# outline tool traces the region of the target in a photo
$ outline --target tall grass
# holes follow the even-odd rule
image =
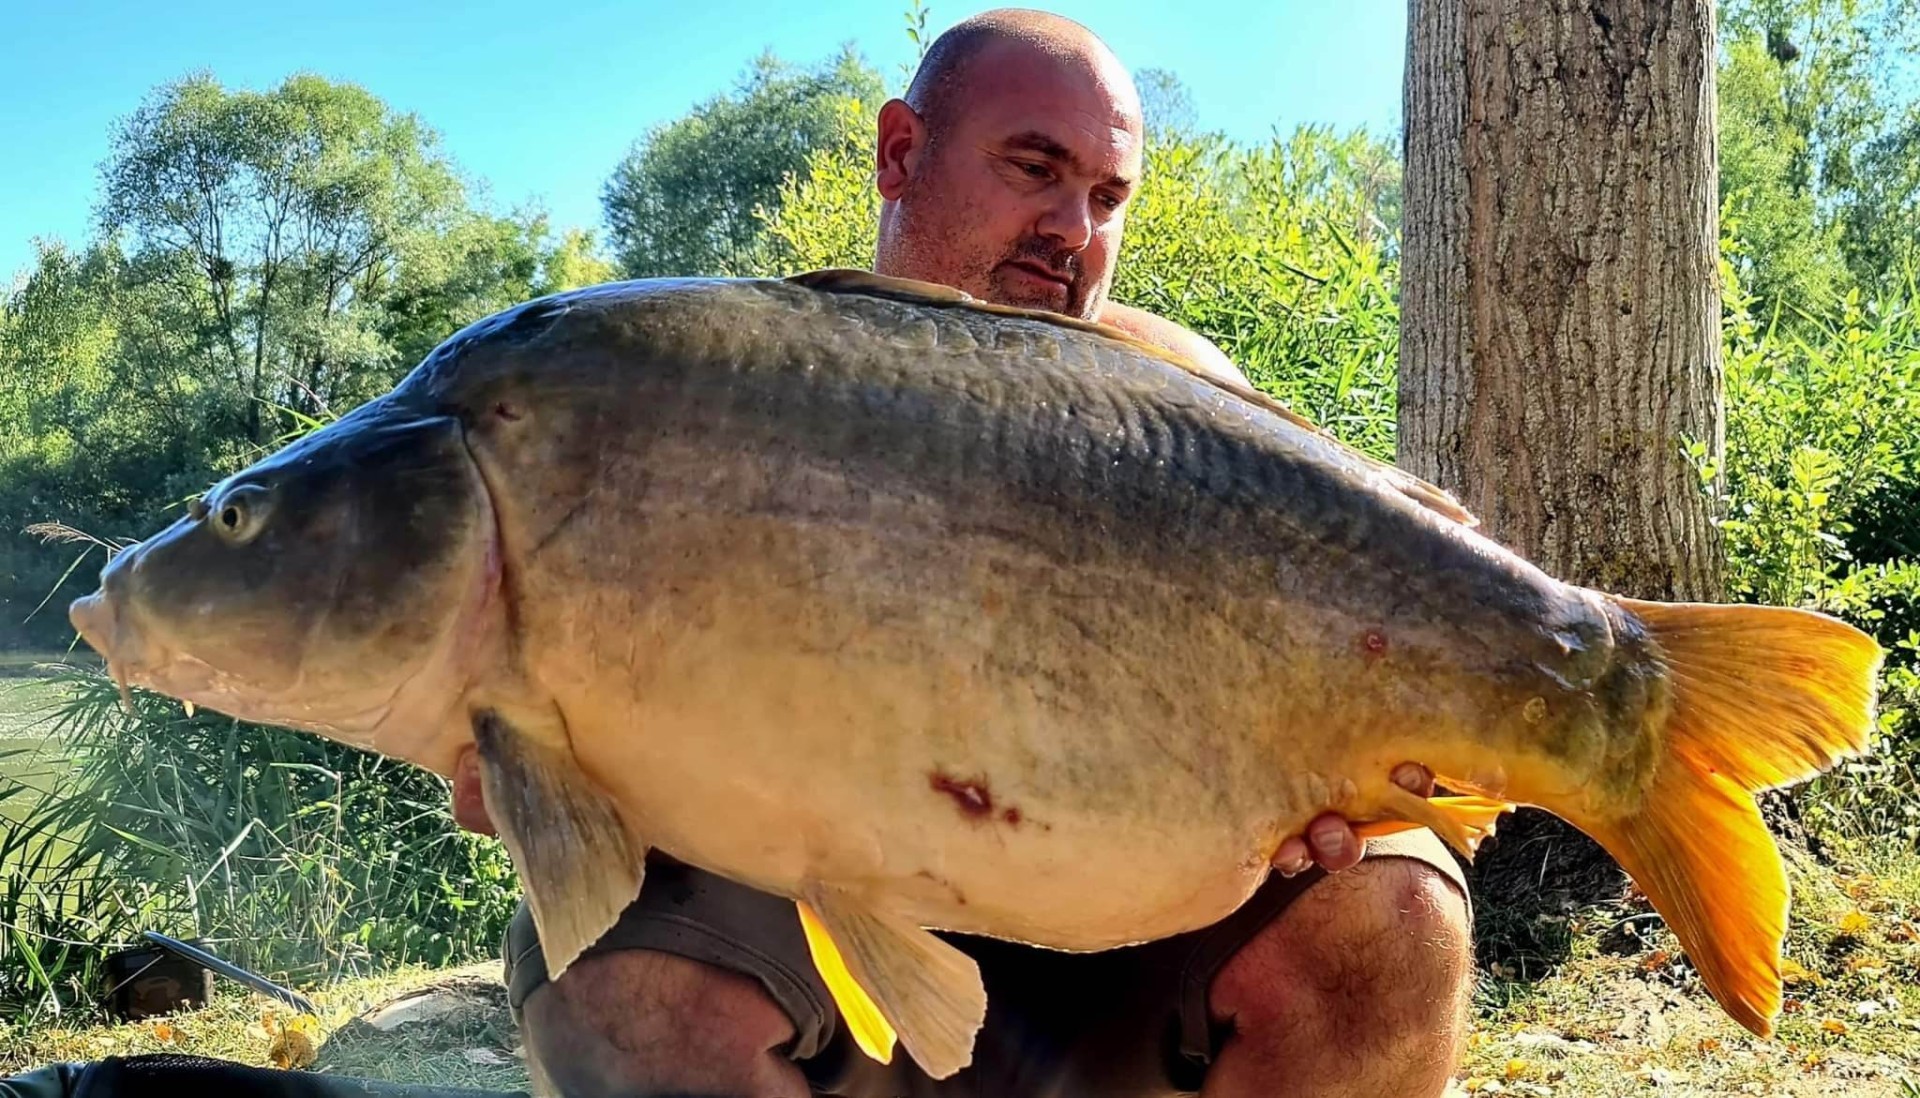
[[[450,819],[446,782],[425,771],[304,735],[256,726],[205,712],[189,717],[176,702],[135,691],[131,713],[122,713],[116,686],[95,670],[69,669],[58,673],[69,694],[46,725],[70,764],[53,789],[33,794],[39,803],[0,838],[0,918],[7,938],[0,954],[0,1012],[32,1018],[48,1012],[90,1009],[102,992],[100,960],[144,928],[206,939],[224,956],[281,981],[311,984],[407,963],[446,964],[492,956],[517,894],[510,864],[498,842],[461,831]]]

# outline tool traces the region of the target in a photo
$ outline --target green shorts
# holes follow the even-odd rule
[[[972,1098],[990,1095],[1098,1095],[1116,1098],[1198,1092],[1204,1072],[1228,1034],[1212,1024],[1207,997],[1216,971],[1325,873],[1316,868],[1288,879],[1274,873],[1246,904],[1220,923],[1170,938],[1097,953],[1071,954],[956,934],[941,934],[979,963],[990,1006],[969,1067],[948,1080],[932,1081],[899,1049],[888,1066],[874,1062],[856,1048],[812,963],[793,901],[768,895],[654,854],[638,898],[585,956],[631,949],[655,950],[702,962],[756,979],[792,1020],[795,1036],[784,1050],[819,1094],[858,1098]],[[506,979],[516,1022],[525,1001],[548,980],[530,912],[523,902],[507,930],[503,947]],[[1432,832],[1418,830],[1368,841],[1366,858],[1408,857],[1430,865],[1468,892],[1459,864]]]

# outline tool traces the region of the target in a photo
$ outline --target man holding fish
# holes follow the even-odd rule
[[[968,1070],[934,1081],[906,1056],[886,1065],[860,1054],[811,960],[794,905],[654,854],[638,899],[597,945],[551,983],[524,904],[506,942],[509,985],[531,1058],[567,1094],[888,1095],[1113,1098],[1195,1092],[1214,1098],[1290,1095],[1438,1096],[1451,1076],[1465,1031],[1472,948],[1465,882],[1447,849],[1426,829],[1364,842],[1333,812],[1279,849],[1274,877],[1234,916],[1210,928],[1108,953],[1067,954],[983,939],[950,937],[980,964],[991,1006]],[[904,100],[888,102],[879,116],[876,182],[883,200],[875,272],[949,285],[984,300],[1104,322],[1244,384],[1240,371],[1206,338],[1108,298],[1130,198],[1140,181],[1143,128],[1137,92],[1119,60],[1084,26],[1044,13],[1002,9],[961,22],[932,45]],[[456,816],[468,828],[491,831],[471,751],[456,774]],[[1423,796],[1431,792],[1431,775],[1409,763],[1394,781]]]
[[[1558,580],[1497,542],[1445,491],[1351,448],[1252,387],[1195,335],[1105,299],[1141,157],[1139,103],[1124,71],[1084,27],[1034,12],[993,12],[941,36],[905,98],[880,113],[876,183],[885,202],[875,271],[822,270],[776,279],[644,279],[549,296],[485,317],[449,337],[388,393],[217,483],[166,528],[115,555],[68,616],[117,682],[361,747],[453,777],[457,818],[502,837],[530,909],[506,935],[507,980],[538,1076],[574,1095],[1439,1095],[1462,1037],[1472,925],[1454,854],[1470,857],[1504,811],[1536,805],[1592,836],[1641,888],[1727,1016],[1766,1039],[1782,1010],[1788,877],[1754,795],[1817,776],[1870,747],[1883,652],[1872,636],[1833,616],[1794,607],[1651,602]]]

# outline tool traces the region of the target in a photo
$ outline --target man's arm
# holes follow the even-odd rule
[[[1218,377],[1251,386],[1250,380],[1213,342],[1182,326],[1159,316],[1133,307],[1109,301],[1102,310],[1099,320],[1146,342],[1178,354]]]

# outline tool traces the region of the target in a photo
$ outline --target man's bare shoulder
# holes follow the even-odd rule
[[[1204,337],[1178,324],[1152,313],[1109,300],[1102,308],[1099,320],[1139,339],[1178,354],[1223,379],[1251,384],[1244,374],[1219,347]]]

